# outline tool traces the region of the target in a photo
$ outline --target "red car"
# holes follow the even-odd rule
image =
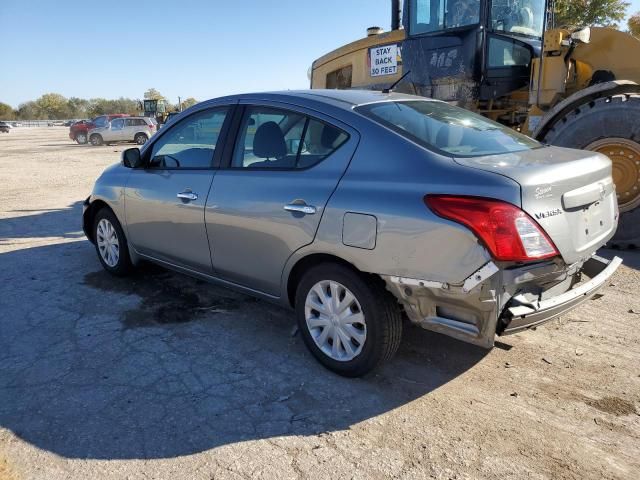
[[[79,121],[70,126],[69,136],[71,140],[75,141],[79,144],[86,144],[88,141],[88,131],[94,128],[103,127],[114,118],[130,116],[126,114],[110,114],[98,116],[89,121]]]

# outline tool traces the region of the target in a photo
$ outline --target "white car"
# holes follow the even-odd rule
[[[155,119],[148,117],[123,117],[115,119],[103,126],[92,129],[88,132],[90,143],[96,147],[105,143],[128,142],[134,142],[139,145],[144,144],[157,130],[157,123]]]

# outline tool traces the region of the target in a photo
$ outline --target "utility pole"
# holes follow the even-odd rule
[[[178,102],[179,108],[179,112],[182,112],[181,98],[182,97],[178,96]]]

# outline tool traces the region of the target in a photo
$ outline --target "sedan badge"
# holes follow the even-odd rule
[[[562,210],[558,208],[555,209],[543,212],[535,213],[535,216],[537,220],[542,219],[557,215],[562,214]]]

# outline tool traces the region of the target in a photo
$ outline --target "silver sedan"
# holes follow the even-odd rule
[[[308,91],[239,95],[199,103],[176,118],[142,147],[124,150],[121,162],[104,171],[84,205],[83,222],[86,235],[95,245],[102,267],[116,275],[124,275],[144,259],[184,273],[240,290],[294,309],[303,339],[315,357],[329,369],[346,376],[361,376],[392,357],[401,342],[403,315],[423,327],[490,349],[496,336],[516,332],[544,322],[578,305],[599,290],[621,262],[618,258],[608,262],[594,254],[616,231],[618,214],[610,160],[601,154],[546,146],[505,127],[446,103],[395,93],[314,90]]]

